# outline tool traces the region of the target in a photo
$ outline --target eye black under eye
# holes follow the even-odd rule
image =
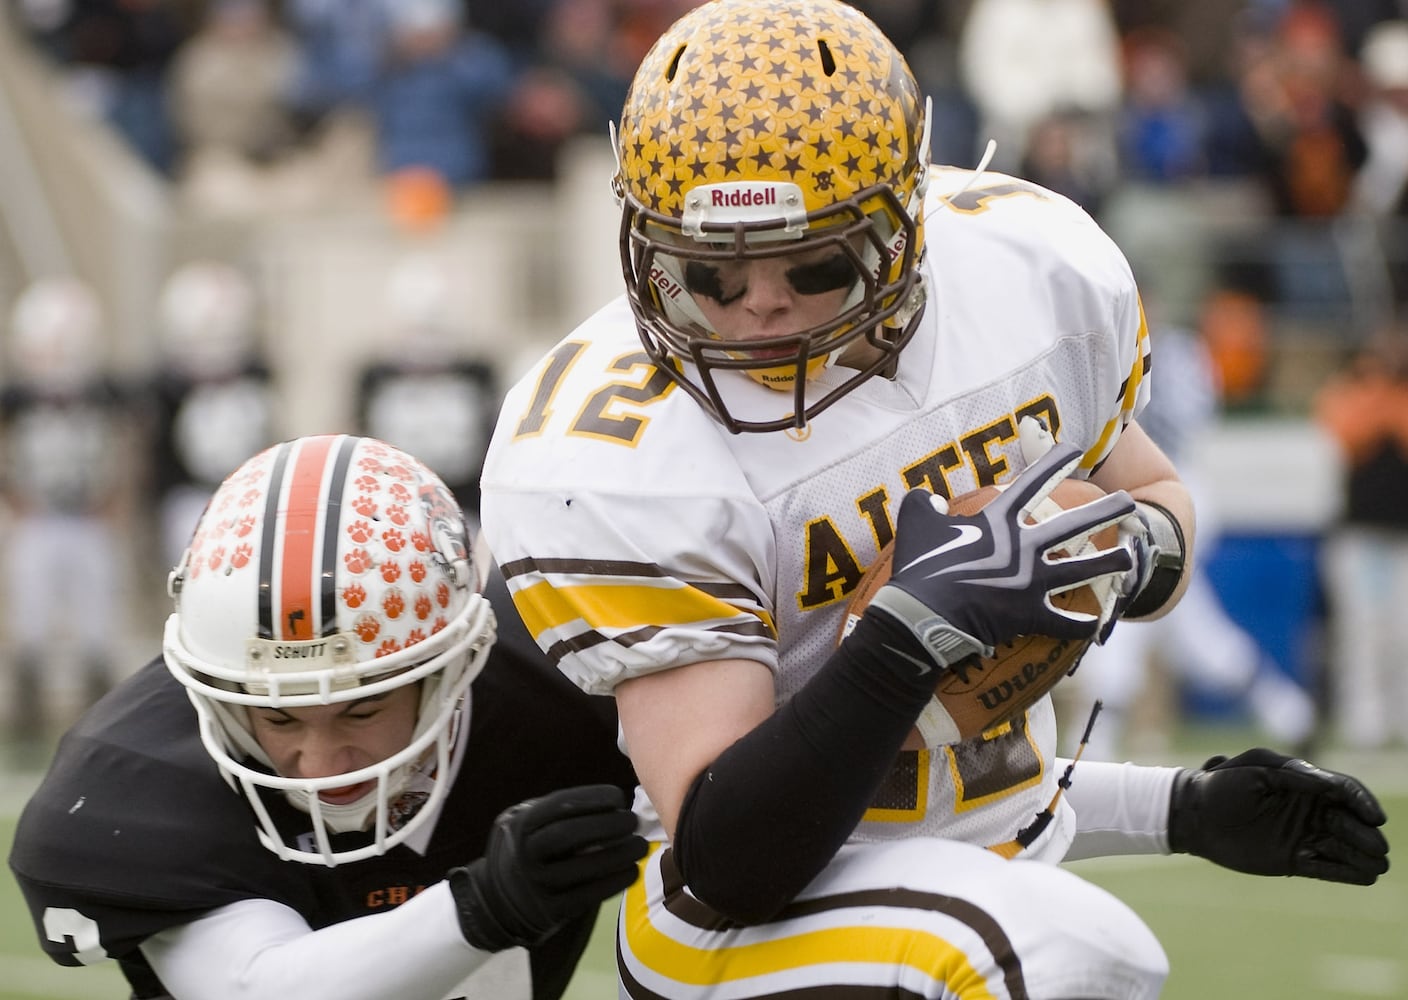
[[[719,269],[699,261],[690,261],[686,263],[684,273],[685,285],[691,293],[713,299],[721,305],[726,305],[740,298],[746,290],[746,284],[739,287],[732,296],[725,297]]]
[[[844,253],[836,253],[816,262],[797,266],[787,269],[786,276],[793,289],[800,295],[816,295],[850,288],[858,278],[858,274],[850,259]]]

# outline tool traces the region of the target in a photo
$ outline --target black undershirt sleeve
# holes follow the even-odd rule
[[[936,667],[923,674],[917,664],[930,662],[909,631],[882,615],[866,615],[816,675],[774,714],[719,755],[695,780],[682,804],[673,845],[676,863],[694,895],[737,924],[757,924],[772,918],[825,867],[856,826],[894,762],[905,737],[933,693]],[[915,659],[885,653],[887,645]]]

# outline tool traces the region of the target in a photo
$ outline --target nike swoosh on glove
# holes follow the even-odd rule
[[[1079,552],[1081,541],[1132,514],[1135,505],[1127,493],[1120,490],[1038,522],[1028,523],[1028,515],[1077,466],[1082,452],[1070,444],[1056,444],[1023,472],[997,497],[973,515],[949,515],[942,499],[920,489],[906,494],[897,517],[893,575],[872,600],[866,612],[887,614],[909,628],[941,668],[976,651],[989,656],[996,645],[1030,633],[1077,640],[1094,636],[1102,623],[1097,617],[1070,612],[1052,605],[1050,593],[1083,585],[1099,578],[1124,574],[1134,568],[1130,551],[1122,547],[1056,558],[1053,553],[1063,549]]]

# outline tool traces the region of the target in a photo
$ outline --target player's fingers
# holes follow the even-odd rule
[[[1094,638],[1101,624],[1098,616],[1061,608],[1051,605],[1049,596],[1042,610],[1039,614],[1035,631],[1042,635],[1058,639],[1080,640]]]
[[[577,854],[557,859],[539,870],[537,880],[540,884],[559,891],[603,880],[615,881],[625,877],[623,888],[634,880],[637,862],[646,852],[649,844],[641,836],[632,834]]]
[[[948,510],[948,501],[940,496],[922,488],[910,489],[902,498],[896,520],[896,529],[899,536],[906,537],[912,533],[926,532],[932,525],[945,522],[952,523]]]
[[[631,887],[638,876],[638,869],[634,863],[601,876],[564,889],[559,897],[562,903],[561,909],[574,910],[587,910]]]
[[[1298,789],[1303,795],[1308,789],[1319,797],[1342,806],[1361,821],[1372,826],[1382,826],[1386,821],[1386,815],[1376,798],[1361,782],[1350,776],[1321,768],[1302,759],[1290,759],[1276,772],[1289,786]]]
[[[634,834],[637,824],[635,815],[623,808],[611,811],[567,817],[541,827],[532,834],[527,849],[535,861],[549,862],[589,849],[614,843]]]
[[[1054,446],[1055,440],[1045,421],[1030,415],[1021,417],[1018,423],[1019,446],[1025,463],[1030,466],[1041,458]]]
[[[1387,818],[1381,805],[1373,794],[1360,782],[1352,777],[1334,772],[1326,772],[1334,775],[1336,790],[1335,798],[1361,821],[1375,827],[1383,825]]]
[[[1134,510],[1134,502],[1126,492],[1117,491],[1061,511],[1035,524],[1024,525],[1022,529],[1046,548],[1077,548],[1090,537],[1121,521]]]
[[[1390,847],[1386,838],[1379,826],[1364,823],[1356,816],[1343,810],[1331,809],[1325,814],[1324,825],[1329,835],[1327,839],[1349,851],[1370,857],[1386,857]]]
[[[1388,870],[1387,860],[1383,858],[1352,856],[1347,858],[1327,856],[1307,848],[1298,853],[1295,864],[1296,874],[1323,880],[1358,885],[1371,885]]]
[[[1095,582],[1104,577],[1121,577],[1133,567],[1133,557],[1127,549],[1117,547],[1111,549],[1071,556],[1066,556],[1047,562],[1041,573],[1041,578],[1049,591],[1069,590],[1082,585]]]
[[[1013,518],[1012,510],[1028,512],[1050,493],[1060,481],[1066,478],[1079,462],[1082,452],[1071,444],[1057,443],[1040,458],[1021,473],[1003,493],[986,508]]]
[[[596,784],[571,787],[557,790],[532,801],[528,808],[528,813],[523,822],[524,831],[530,832],[575,815],[586,815],[609,812],[626,808],[628,804],[625,792],[617,786],[606,784]]]

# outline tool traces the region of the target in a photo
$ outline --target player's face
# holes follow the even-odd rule
[[[414,736],[420,700],[418,683],[397,688],[380,696],[334,705],[287,709],[253,708],[249,710],[251,731],[281,777],[315,778],[346,773],[379,763],[407,746]],[[334,806],[354,802],[375,789],[371,781],[319,793],[322,800]]]
[[[850,257],[834,246],[803,253],[736,261],[689,261],[684,268],[685,283],[698,307],[721,339],[741,342],[790,335],[821,325],[837,316],[858,276]]]

